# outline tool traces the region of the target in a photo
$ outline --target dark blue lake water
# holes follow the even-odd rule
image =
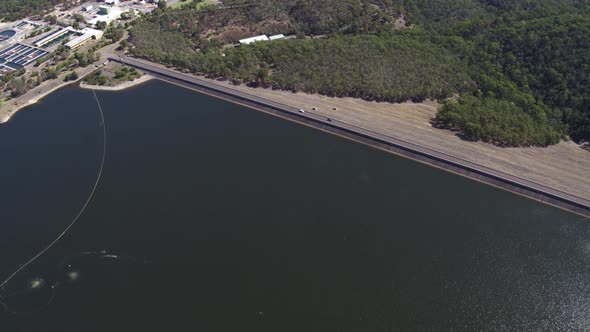
[[[429,167],[290,122],[160,82],[152,82],[124,92],[97,92],[106,117],[108,145],[104,173],[96,194],[83,215],[64,238],[0,290],[0,331],[449,331],[569,331],[590,329],[590,223],[580,217]],[[71,222],[85,201],[96,179],[102,148],[101,120],[91,91],[66,87],[19,114],[0,128],[0,276],[2,280],[49,243]]]

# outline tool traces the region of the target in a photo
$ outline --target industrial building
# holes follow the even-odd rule
[[[0,65],[0,77],[1,77],[15,70],[14,68],[1,64]]]
[[[127,11],[128,10],[122,11],[120,8],[116,7],[100,6],[99,9],[98,16],[88,21],[87,23],[91,25],[95,25],[100,21],[104,22],[108,24],[113,21],[120,18],[122,13]]]
[[[258,36],[252,37],[244,39],[239,40],[240,44],[249,44],[254,42],[263,41],[267,41],[270,39],[265,35],[260,35]]]
[[[0,51],[0,62],[3,66],[3,72],[11,69],[16,70],[22,68],[47,55],[48,53],[47,51],[36,48],[18,43],[17,43],[5,49]]]
[[[76,49],[90,41],[100,39],[103,35],[103,31],[89,28],[86,28],[80,31],[76,31],[79,35],[79,36],[71,40],[64,45],[70,49]]]
[[[282,34],[277,34],[279,35],[274,35],[269,37],[269,40],[272,41],[278,40],[285,39],[285,36]]]
[[[58,30],[50,34],[45,37],[38,40],[34,43],[34,46],[39,47],[47,47],[54,43],[64,39],[68,37],[70,35],[74,33],[70,28],[64,28],[59,30]]]
[[[99,9],[98,14],[101,15],[109,15],[111,12],[111,7],[105,6],[99,6]]]
[[[22,21],[14,27],[21,30],[29,29],[32,29],[37,28],[41,26],[41,24],[25,20]]]
[[[265,35],[261,35],[248,38],[239,40],[240,45],[241,44],[249,44],[254,42],[265,41],[272,41],[281,40],[287,38],[282,34],[279,34],[268,37]]]

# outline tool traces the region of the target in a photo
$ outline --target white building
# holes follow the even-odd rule
[[[84,29],[76,32],[80,35],[64,45],[70,49],[75,49],[92,40],[97,40],[103,37],[103,31],[89,28]]]
[[[277,34],[279,35],[274,35],[269,37],[270,42],[271,41],[285,39],[285,36],[282,34]]]
[[[60,37],[71,32],[73,30],[70,28],[64,28],[54,32],[39,40],[34,43],[34,46],[38,47],[42,47]]]
[[[258,36],[252,37],[244,39],[239,40],[240,44],[249,44],[254,42],[263,41],[267,41],[270,39],[265,35],[260,35]]]
[[[122,13],[127,11],[128,10],[122,11],[120,8],[116,7],[107,7],[110,8],[110,12],[108,14],[102,15],[98,15],[94,18],[88,21],[87,23],[91,25],[95,25],[100,21],[106,22],[108,24],[112,21],[113,21],[120,18]]]

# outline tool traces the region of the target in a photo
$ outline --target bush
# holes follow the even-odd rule
[[[77,72],[73,71],[71,72],[65,76],[64,81],[68,81],[77,80],[78,78],[79,77]]]

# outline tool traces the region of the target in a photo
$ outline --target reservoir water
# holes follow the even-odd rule
[[[590,329],[590,223],[582,218],[536,202],[328,134],[171,85],[154,81],[124,92],[97,92],[106,117],[108,143],[104,175],[87,210],[64,238],[0,290],[0,331],[487,331],[569,331]],[[96,177],[102,150],[101,121],[92,92],[71,87],[56,92],[0,127],[0,276],[2,280],[49,243],[71,222],[88,196]]]

